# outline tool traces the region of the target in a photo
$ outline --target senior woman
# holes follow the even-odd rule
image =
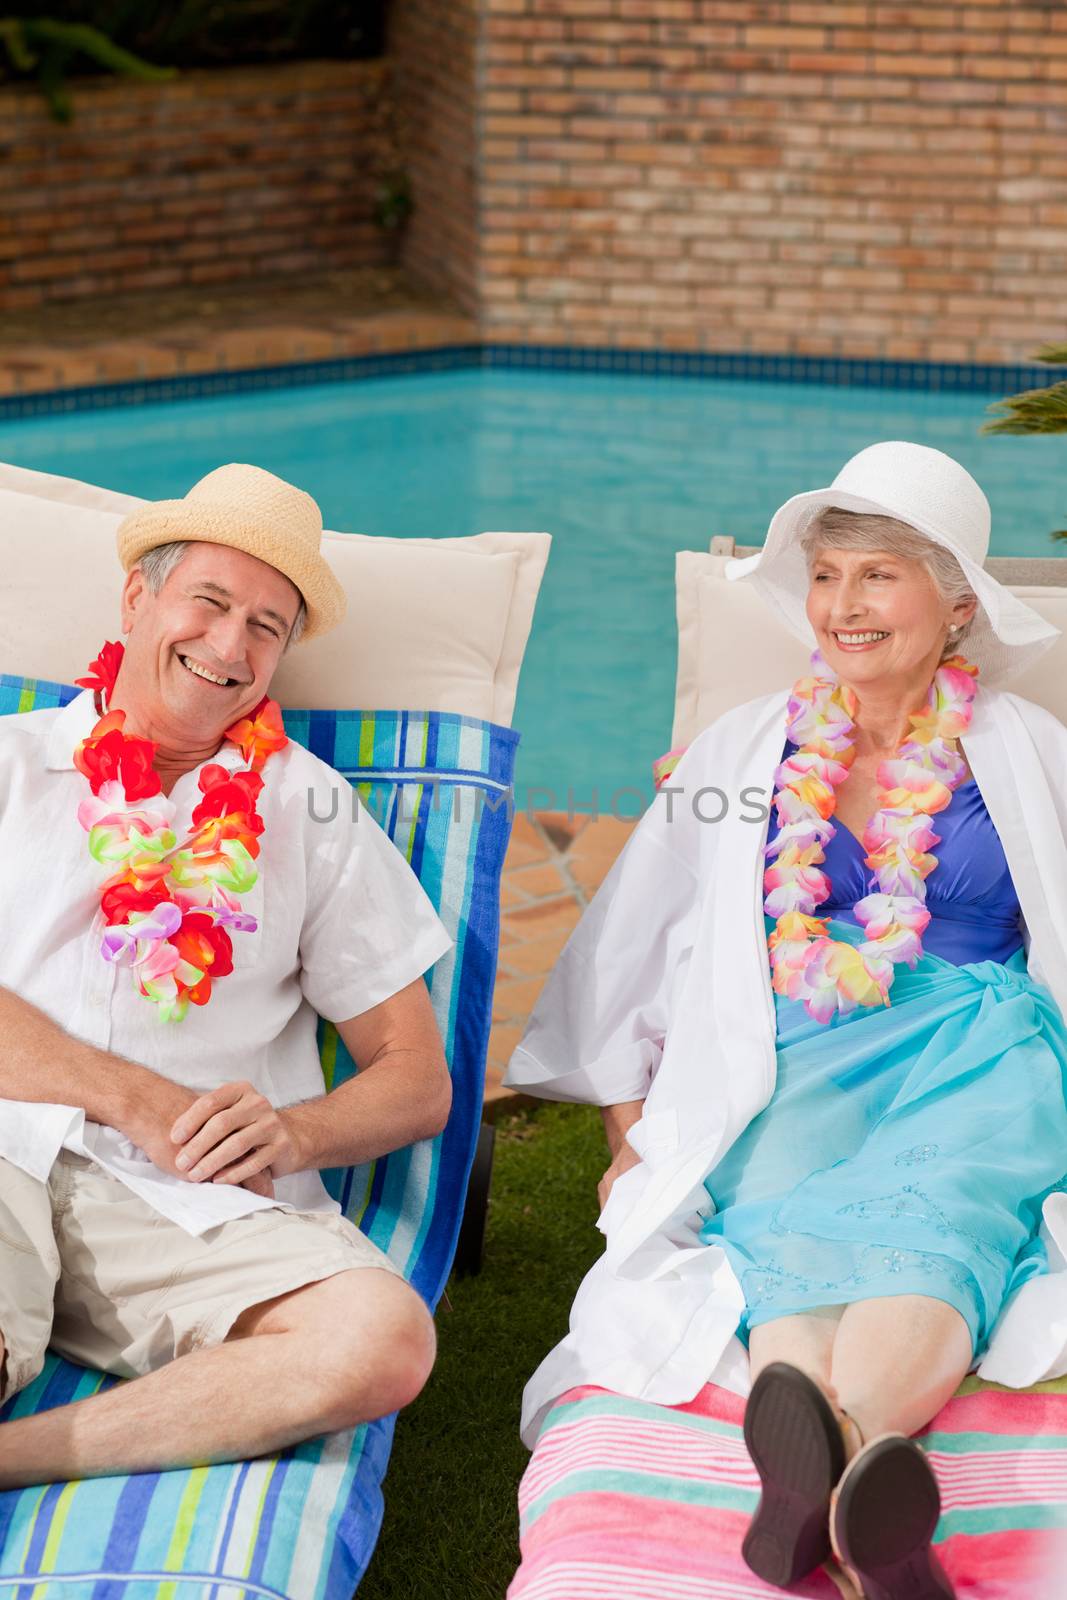
[[[546,1097],[601,1104],[613,1160],[600,1189],[607,1248],[578,1291],[568,1336],[544,1361],[525,1392],[525,1437],[559,1394],[581,1382],[668,1404],[690,1400],[708,1380],[748,1393],[744,1434],[763,1487],[742,1553],[765,1580],[786,1587],[836,1552],[872,1600],[939,1600],[953,1591],[930,1546],[940,1509],[936,1481],[911,1436],[938,1412],[970,1368],[1017,1387],[1067,1370],[1064,1171],[1067,1167],[1067,729],[1037,706],[994,687],[1053,644],[1058,631],[983,571],[991,518],[982,490],[956,461],[923,446],[890,441],[859,452],[827,489],[795,496],[774,515],[763,550],[729,574],[755,586],[780,620],[816,647],[810,672],[791,688],[728,712],[694,742],[645,816],[561,955],[509,1069],[509,1082]],[[701,798],[712,785],[727,798],[722,812]]]

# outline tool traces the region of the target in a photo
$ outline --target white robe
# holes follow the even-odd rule
[[[588,1384],[664,1404],[688,1402],[708,1380],[747,1393],[748,1355],[734,1335],[745,1299],[721,1247],[700,1242],[698,1231],[712,1208],[703,1181],[773,1094],[776,1076],[775,1015],[762,908],[762,870],[773,778],[785,741],[786,691],[731,710],[700,735],[679,764],[668,787],[646,812],[560,956],[509,1065],[506,1083],[543,1098],[606,1105],[645,1099],[644,1114],[627,1137],[643,1160],[617,1180],[599,1222],[607,1247],[577,1290],[568,1334],[535,1371],[524,1394],[522,1433],[531,1447],[548,1406],[572,1385]],[[1067,728],[1043,708],[1009,693],[981,688],[962,747],[1001,840],[1022,907],[1029,976],[1047,986],[1067,1016]],[[1018,1388],[1067,1372],[1067,1195],[1056,1193],[1045,1203],[1043,1232],[1053,1271],[1023,1284],[999,1317],[978,1375]]]

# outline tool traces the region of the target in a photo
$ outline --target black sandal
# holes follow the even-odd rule
[[[912,1440],[898,1434],[882,1436],[864,1447],[850,1463],[835,1494],[831,1517],[834,1550],[842,1564],[851,1571],[867,1600],[952,1600],[956,1592],[930,1544],[940,1516],[940,1495],[934,1474],[922,1449]]]
[[[746,1406],[743,1428],[745,1443],[762,1482],[762,1494],[741,1549],[748,1567],[767,1582],[785,1588],[825,1562],[831,1555],[828,1521],[831,1494],[845,1469],[845,1450],[840,1424],[824,1392],[804,1372],[784,1362],[766,1366],[755,1380]]]

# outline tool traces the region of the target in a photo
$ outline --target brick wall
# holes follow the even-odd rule
[[[418,280],[479,318],[486,337],[505,340],[999,361],[1024,359],[1045,339],[1064,337],[1063,257],[1067,241],[1067,7],[986,0],[932,0],[927,6],[860,0],[393,0],[388,59],[190,73],[163,87],[102,80],[77,84],[75,123],[59,128],[33,89],[0,88],[0,311],[56,300],[382,262],[390,247],[371,217],[379,175],[399,161],[411,177],[417,206],[403,243],[404,262]]]
[[[482,88],[479,135],[480,301],[485,335],[511,340],[1001,361],[1027,357],[1039,342],[1067,333],[1063,264],[1067,238],[1067,7],[1006,5],[1000,0],[934,0],[926,5],[774,0],[482,0],[479,48]]]
[[[479,0],[394,0],[390,15],[388,51],[396,89],[400,133],[416,204],[404,241],[403,264],[422,285],[453,300],[465,312],[476,314],[479,298],[478,274],[479,256],[477,181],[479,99]]]
[[[379,161],[389,161],[390,109],[387,68],[382,62],[321,62],[184,74],[167,85],[141,85],[112,80],[83,80],[74,85],[75,121],[65,128],[52,121],[40,95],[23,85],[0,88],[0,310],[121,292],[380,263],[388,246],[372,217]]]

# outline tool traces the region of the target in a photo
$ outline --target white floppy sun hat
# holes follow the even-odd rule
[[[307,607],[307,623],[302,638],[306,640],[335,626],[344,616],[347,602],[344,590],[321,552],[323,526],[320,508],[312,496],[260,467],[235,462],[214,469],[196,483],[183,498],[146,503],[131,513],[116,530],[119,559],[127,572],[149,549],[174,541],[197,541],[226,545],[257,557],[287,576],[301,594]]]
[[[754,556],[728,561],[724,574],[730,580],[747,579],[792,632],[813,647],[817,641],[804,609],[810,585],[801,536],[820,511],[832,506],[862,514],[880,514],[900,520],[951,552],[957,559],[979,603],[961,652],[980,669],[980,681],[986,684],[1010,677],[1041,655],[1059,636],[1059,630],[984,570],[992,522],[989,504],[977,482],[956,460],[935,449],[910,442],[886,441],[865,448],[846,462],[830,487],[794,495],[773,515],[763,549]]]

